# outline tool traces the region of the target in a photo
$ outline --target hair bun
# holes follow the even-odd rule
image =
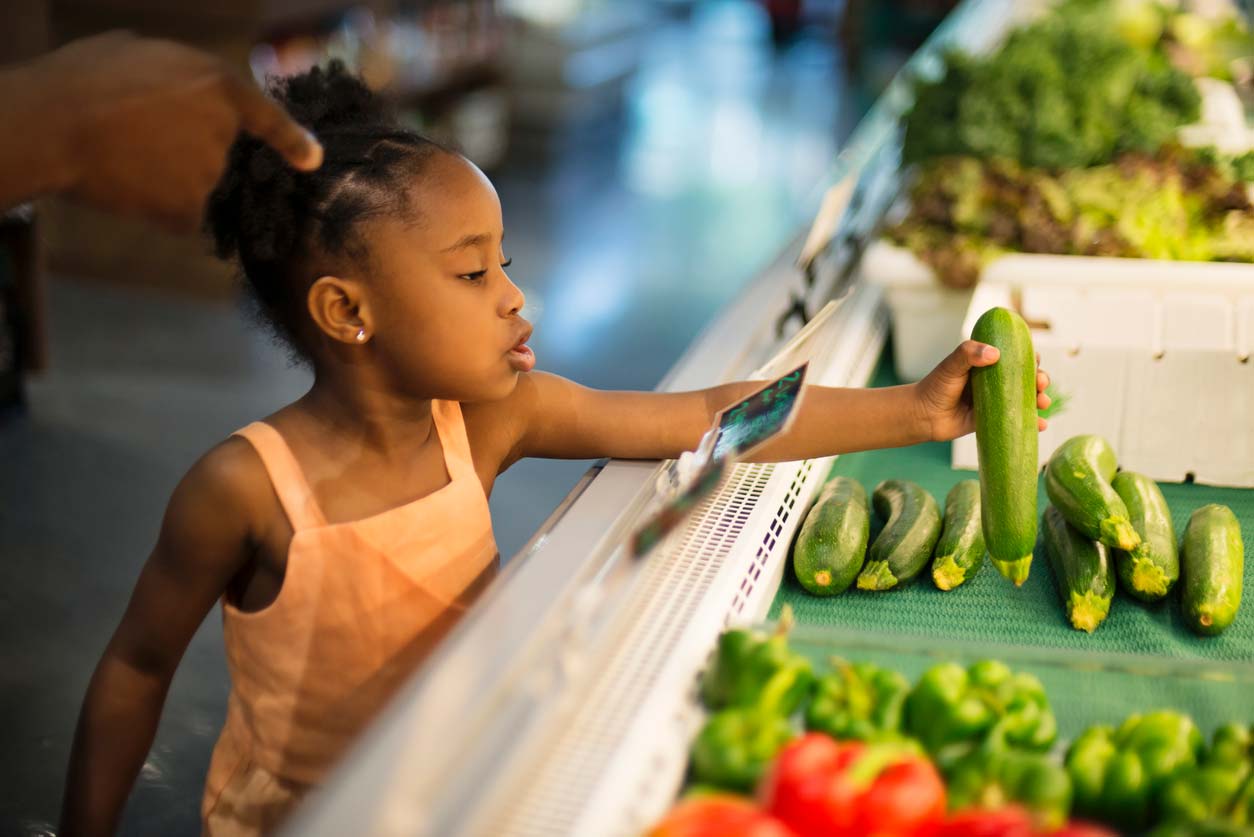
[[[297,210],[312,200],[310,179],[291,169],[276,151],[249,135],[241,134],[232,145],[225,173],[209,201],[205,226],[213,238],[215,253],[222,259],[238,258],[246,270],[250,263],[268,263],[283,260],[299,242],[308,213]],[[344,145],[346,151],[359,144],[351,135],[394,125],[393,115],[385,102],[348,71],[342,61],[337,60],[295,76],[273,79],[268,86],[268,93],[315,136],[325,133],[324,145]],[[243,231],[240,226],[244,217],[265,218],[264,226]],[[338,129],[349,129],[339,142],[334,136]],[[328,148],[328,158],[334,158],[334,148]]]
[[[291,168],[276,151],[250,135],[241,133],[232,145],[224,173],[209,200],[205,222],[218,257],[236,260],[275,334],[301,354],[307,350],[298,338],[309,317],[303,303],[309,279],[300,271],[304,253],[312,252],[329,256],[356,255],[354,237],[363,218],[410,211],[408,185],[431,156],[446,149],[401,126],[385,100],[348,72],[341,61],[333,61],[326,67],[271,81],[267,92],[323,143],[324,162],[316,171],[302,172]]]
[[[368,125],[391,124],[393,115],[382,98],[377,96],[358,78],[348,71],[342,61],[333,60],[325,68],[316,67],[307,73],[273,81],[269,88],[271,95],[288,109],[294,118],[317,134],[323,130]]]

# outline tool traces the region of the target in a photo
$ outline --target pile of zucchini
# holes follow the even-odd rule
[[[1155,481],[1133,472],[1117,472],[1116,454],[1107,441],[1098,436],[1082,434],[1063,443],[1051,457],[1045,471],[1045,487],[1051,503],[1042,518],[1043,542],[1071,626],[1091,633],[1108,616],[1116,586],[1145,603],[1164,600],[1183,576],[1180,599],[1185,623],[1201,635],[1216,635],[1232,624],[1241,602],[1245,553],[1239,523],[1230,508],[1212,503],[1193,512],[1181,542],[1177,540],[1170,511]]]
[[[1161,602],[1179,585],[1183,618],[1190,628],[1201,635],[1216,635],[1232,624],[1241,603],[1245,552],[1239,523],[1229,507],[1212,503],[1193,512],[1182,539],[1178,542],[1167,503],[1155,481],[1133,472],[1118,472],[1112,447],[1100,436],[1084,435],[1068,440],[1055,451],[1046,467],[1045,484],[1050,501],[1041,520],[1041,537],[1069,623],[1076,629],[1092,633],[1108,616],[1117,586],[1140,602]],[[893,590],[922,573],[930,561],[932,582],[941,590],[951,590],[970,580],[983,564],[986,548],[982,519],[980,485],[975,479],[958,482],[946,496],[943,518],[935,498],[918,483],[889,479],[876,486],[869,505],[866,491],[857,480],[839,475],[825,485],[801,526],[791,560],[797,581],[815,596],[834,596],[855,585],[863,591]],[[886,523],[871,544],[871,510]]]
[[[855,583],[858,589],[874,591],[892,590],[920,574],[931,562],[933,580],[940,589],[949,590],[972,578],[983,562],[985,546],[981,522],[979,483],[972,479],[958,483],[947,495],[943,520],[936,500],[918,484],[902,480],[885,480],[872,493],[871,508],[886,524],[869,548],[870,516],[865,489],[854,478],[836,477],[827,483],[804,521],[793,550],[793,567],[800,585],[813,595],[830,596],[843,592]]]
[[[871,516],[865,489],[854,479],[837,476],[825,486],[801,527],[793,552],[794,573],[804,589],[819,597],[839,594],[855,583],[860,590],[892,590],[921,573],[931,559],[933,581],[940,590],[951,590],[969,580],[981,567],[986,549],[995,568],[1018,586],[1027,580],[1038,536],[1037,497],[1038,426],[1035,352],[1026,322],[1012,310],[994,307],[977,320],[971,338],[999,348],[999,362],[970,372],[980,466],[979,479],[960,482],[947,495],[943,521],[936,500],[917,483],[889,479],[875,488],[870,505],[886,525],[868,549]],[[1071,626],[1091,633],[1108,615],[1117,584],[1133,597],[1149,603],[1165,599],[1183,576],[1181,604],[1185,622],[1197,633],[1210,636],[1222,632],[1235,618],[1242,595],[1244,552],[1239,524],[1229,507],[1214,504],[1195,510],[1178,547],[1170,511],[1156,483],[1143,475],[1118,471],[1115,452],[1102,437],[1082,434],[1058,447],[1045,468],[1045,488],[1051,503],[1041,519],[1042,540]]]

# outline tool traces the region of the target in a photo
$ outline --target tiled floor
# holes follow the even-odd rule
[[[815,206],[817,185],[851,119],[841,111],[843,84],[833,45],[813,37],[775,54],[754,4],[725,2],[700,5],[691,20],[670,22],[651,35],[643,66],[631,86],[621,128],[587,147],[562,142],[565,153],[534,159],[517,156],[495,176],[505,208],[512,276],[529,293],[538,327],[534,345],[542,368],[604,388],[652,388],[701,328],[804,222]],[[176,481],[198,455],[232,430],[300,395],[309,379],[247,326],[237,309],[59,278],[50,287],[54,369],[30,385],[30,412],[0,425],[0,640],[4,664],[0,668],[0,834],[51,834],[55,825],[68,749],[82,692],[157,531],[164,504]],[[172,687],[157,740],[124,820],[123,834],[197,834],[196,808],[210,748],[223,714],[228,687],[216,614],[196,635]],[[516,552],[589,463],[523,462],[499,480],[491,505],[502,555]]]

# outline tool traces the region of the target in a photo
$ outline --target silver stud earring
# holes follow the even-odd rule
[[[357,333],[356,336],[356,340],[359,342],[364,342],[366,338],[366,332],[363,326]]]

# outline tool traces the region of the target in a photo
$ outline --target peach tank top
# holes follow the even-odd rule
[[[434,401],[432,411],[450,482],[439,490],[413,502],[361,520],[328,525],[289,447],[274,427],[258,421],[237,432],[257,449],[293,530],[283,584],[274,602],[258,612],[243,612],[223,600],[224,639],[232,684],[226,723],[213,752],[201,808],[205,835],[258,835],[273,830],[312,784],[318,783],[349,744],[438,643],[495,574],[498,564],[487,499],[473,465],[460,406],[457,402]]]

